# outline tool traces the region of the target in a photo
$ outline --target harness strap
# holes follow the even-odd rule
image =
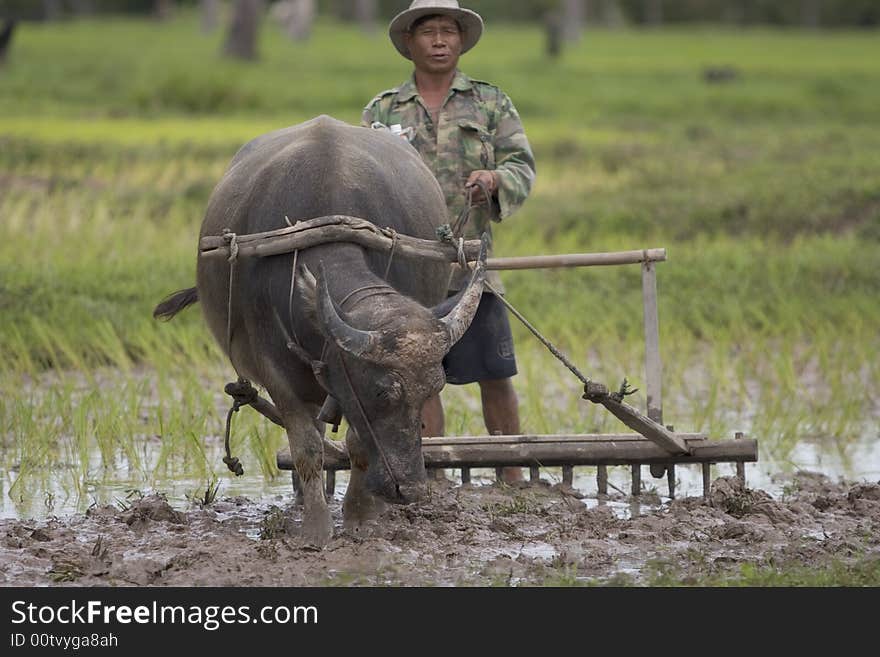
[[[395,490],[399,491],[399,483],[396,478],[386,455],[381,445],[376,436],[371,423],[354,388],[347,368],[344,359],[340,353],[339,359],[344,376],[351,392],[357,408],[363,420],[367,427],[373,442],[391,479],[395,486]]]
[[[368,290],[382,290],[376,294],[390,293],[385,290],[393,290],[393,288],[386,284],[378,284],[376,285],[370,285],[357,288],[345,296],[338,304],[341,309],[355,294]],[[373,294],[362,297],[366,298],[369,296],[373,296]],[[364,300],[362,298],[358,301]]]

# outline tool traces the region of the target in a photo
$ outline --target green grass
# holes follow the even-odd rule
[[[872,33],[724,30],[594,31],[557,61],[546,60],[538,29],[492,26],[478,50],[463,59],[465,71],[500,84],[516,102],[536,152],[539,180],[524,210],[496,230],[499,256],[666,247],[669,261],[658,266],[666,422],[721,438],[743,428],[761,441],[761,456],[784,462],[805,436],[844,456],[878,423],[880,292],[880,181],[875,168],[880,145],[880,44]],[[195,309],[164,325],[150,319],[151,308],[167,293],[193,284],[197,231],[208,197],[237,147],[257,134],[326,113],[354,123],[373,94],[403,81],[409,70],[383,37],[324,22],[307,43],[290,43],[268,22],[263,30],[259,63],[236,63],[219,57],[220,35],[202,35],[194,15],[183,13],[169,24],[117,19],[22,25],[0,79],[0,444],[6,456],[4,494],[24,506],[50,497],[58,484],[84,507],[106,483],[138,487],[191,479],[193,491],[227,476],[218,458],[226,401],[219,392],[231,373]],[[593,378],[616,386],[624,376],[644,389],[639,267],[508,273],[509,299]],[[616,431],[617,421],[580,400],[578,383],[515,325],[521,375],[517,379],[526,431]],[[250,472],[275,477],[273,453],[286,441],[280,431],[245,411],[237,417],[234,447]],[[449,433],[483,433],[478,399],[471,387],[446,389]],[[704,66],[736,66],[740,77],[726,85],[703,82]]]
[[[548,587],[578,587],[595,586],[628,587],[642,586],[661,587],[873,587],[880,585],[880,562],[877,558],[863,557],[847,561],[833,560],[821,566],[806,566],[796,563],[792,563],[775,566],[747,563],[734,570],[700,575],[684,575],[667,567],[646,567],[641,580],[626,574],[620,574],[602,580],[579,577],[575,567],[567,567],[546,573],[537,585]]]
[[[744,564],[737,571],[711,575],[696,579],[686,578],[663,571],[655,572],[648,580],[649,586],[697,586],[730,587],[873,587],[880,585],[880,559],[865,557],[849,561],[835,560],[821,567],[801,565],[797,563],[779,566]]]

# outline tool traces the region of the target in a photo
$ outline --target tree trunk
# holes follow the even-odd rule
[[[156,19],[162,21],[170,19],[173,11],[172,0],[154,0],[153,8],[153,12]]]
[[[50,21],[60,20],[62,13],[61,0],[43,0],[43,16],[45,20]]]
[[[739,25],[744,25],[747,21],[747,9],[744,2],[741,0],[729,3],[724,6],[722,19],[723,21]]]
[[[206,34],[215,31],[219,23],[220,4],[220,0],[200,0],[201,30]]]
[[[548,11],[544,17],[544,25],[546,40],[545,44],[546,54],[552,58],[556,58],[561,54],[563,25],[560,13],[557,11]]]
[[[240,59],[252,60],[257,58],[256,44],[261,16],[263,9],[263,0],[235,0],[232,19],[227,34],[227,38],[222,52],[228,56]]]
[[[653,26],[659,26],[663,24],[663,0],[645,0],[645,19],[647,24]]]
[[[355,0],[333,0],[332,5],[332,12],[335,17],[341,21],[348,22],[355,20],[356,14],[356,9],[354,4]]]
[[[94,5],[92,0],[70,0],[70,5],[75,15],[86,15],[94,13]]]
[[[801,7],[802,21],[805,27],[816,29],[821,27],[821,0],[802,0]]]
[[[602,5],[602,23],[608,27],[617,28],[622,26],[625,22],[624,14],[620,4],[619,0],[603,0]]]
[[[364,31],[370,32],[374,31],[376,27],[377,5],[377,0],[355,0],[355,18],[357,22]]]
[[[16,25],[16,19],[7,19],[0,30],[0,67],[4,64],[6,57],[14,32]]]
[[[316,5],[315,0],[282,0],[272,5],[271,14],[272,18],[279,23],[287,35],[294,41],[305,41],[310,35],[316,12]]]
[[[563,22],[562,35],[564,40],[570,42],[579,42],[585,21],[587,0],[563,0]]]

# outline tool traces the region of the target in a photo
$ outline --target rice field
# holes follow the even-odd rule
[[[758,439],[762,470],[826,467],[831,475],[880,479],[880,332],[880,181],[875,158],[880,146],[880,47],[873,33],[700,29],[685,31],[595,31],[556,61],[546,59],[537,28],[495,26],[462,65],[471,75],[498,83],[515,101],[536,151],[539,180],[524,210],[497,229],[497,256],[665,248],[669,261],[658,266],[665,423],[725,439],[738,430]],[[274,453],[287,442],[280,430],[245,409],[235,419],[232,445],[247,470],[245,481],[236,481],[220,462],[227,401],[221,387],[234,376],[193,308],[167,325],[153,321],[150,310],[168,292],[193,284],[198,228],[208,197],[237,147],[257,134],[326,113],[354,123],[373,94],[403,81],[408,69],[383,38],[325,21],[307,43],[291,43],[269,22],[263,28],[259,63],[233,63],[218,57],[220,36],[200,34],[195,16],[184,13],[168,25],[132,20],[91,20],[21,27],[0,80],[0,514],[25,516],[83,510],[93,503],[124,500],[127,490],[165,490],[181,503],[219,481],[221,494],[279,495],[289,490],[288,476],[275,470]],[[508,299],[594,379],[616,385],[624,377],[644,388],[640,273],[638,267],[507,273]],[[581,400],[578,382],[516,324],[522,427],[536,433],[617,431],[616,419]],[[449,434],[484,433],[476,389],[448,387],[444,393]],[[724,64],[739,74],[727,84],[707,84],[702,71]]]

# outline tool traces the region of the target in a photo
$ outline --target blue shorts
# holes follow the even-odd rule
[[[460,385],[481,381],[509,378],[517,374],[513,340],[506,307],[493,293],[484,292],[473,321],[463,336],[452,348],[443,361],[447,382],[451,384]]]

